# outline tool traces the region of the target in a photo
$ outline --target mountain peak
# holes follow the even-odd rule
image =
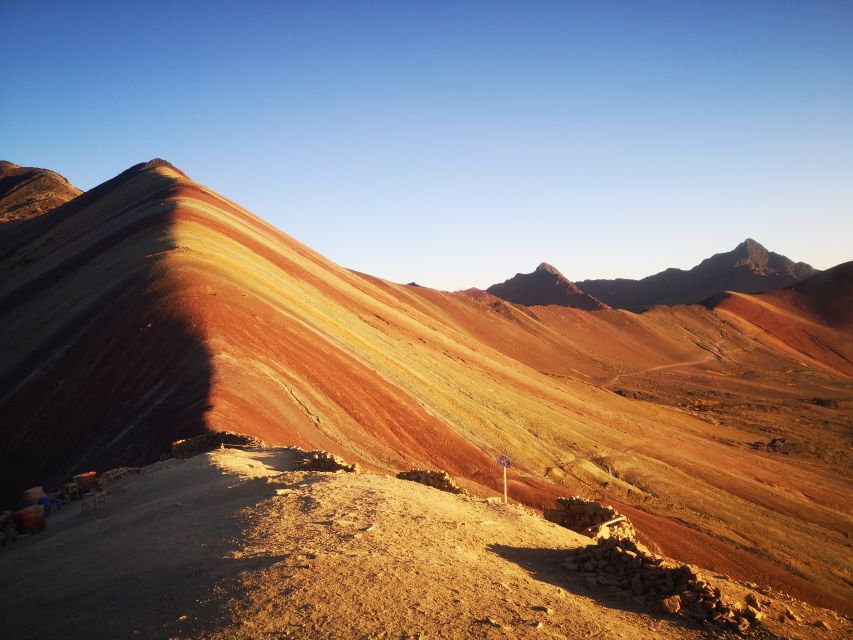
[[[526,306],[547,305],[557,305],[588,310],[597,310],[609,308],[605,304],[580,289],[570,281],[557,269],[548,263],[542,262],[534,272],[526,274],[519,273],[514,277],[488,288],[487,292],[509,302]]]
[[[535,272],[548,273],[557,276],[561,278],[565,278],[561,272],[556,268],[548,263],[542,261],[536,268]]]
[[[737,264],[749,264],[762,269],[768,265],[770,253],[763,245],[751,238],[747,238],[734,249],[733,254],[738,260]]]
[[[716,254],[704,260],[689,270],[669,269],[640,280],[625,281],[613,280],[593,280],[580,282],[584,290],[613,306],[639,312],[656,305],[698,304],[725,291],[752,293],[786,287],[818,272],[809,265],[801,262],[797,263],[782,255],[770,251],[753,238],[747,238],[732,250]]]
[[[152,169],[163,168],[171,170],[179,174],[185,178],[189,179],[188,175],[166,160],[159,158],[155,158],[146,162],[137,164],[131,167],[120,175],[129,175]]]

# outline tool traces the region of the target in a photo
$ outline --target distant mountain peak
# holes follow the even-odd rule
[[[535,272],[542,272],[552,274],[561,278],[566,278],[558,269],[546,262],[541,262],[536,268]]]
[[[557,305],[588,310],[598,310],[609,308],[599,300],[583,291],[563,275],[560,271],[550,264],[542,261],[532,273],[524,274],[520,273],[502,283],[493,285],[486,290],[490,294],[512,303],[528,306],[545,305]]]
[[[769,265],[771,253],[762,245],[749,237],[734,249],[730,254],[736,259],[735,266],[743,265],[753,267],[760,272],[765,271]]]
[[[784,256],[770,251],[753,238],[747,238],[730,251],[715,254],[688,270],[670,268],[641,280],[590,280],[579,283],[584,290],[613,306],[639,312],[656,305],[696,304],[727,291],[752,293],[785,287],[816,274],[817,270],[805,263],[796,263]]]

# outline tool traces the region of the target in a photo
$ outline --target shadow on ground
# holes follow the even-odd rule
[[[698,625],[682,617],[667,616],[661,612],[652,611],[608,593],[590,588],[584,584],[584,577],[576,571],[567,570],[562,565],[569,557],[566,549],[552,549],[517,547],[497,544],[489,545],[489,550],[504,559],[519,565],[537,580],[548,583],[575,594],[588,597],[609,608],[643,614],[659,620],[667,620],[686,628],[697,629]]]
[[[43,532],[0,553],[0,616],[4,621],[4,634],[17,638],[84,638],[91,640],[130,637],[153,638],[197,637],[200,632],[218,625],[224,615],[219,594],[229,591],[246,573],[262,570],[286,559],[281,555],[242,556],[238,553],[246,522],[244,510],[270,497],[275,490],[266,477],[242,478],[213,464],[210,456],[198,456],[185,461],[172,460],[147,469],[145,474],[128,479],[111,489],[106,510],[89,516],[81,515],[75,502],[66,508],[77,511]]]

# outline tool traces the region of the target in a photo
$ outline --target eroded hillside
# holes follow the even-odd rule
[[[377,471],[421,466],[445,468],[474,492],[488,493],[498,486],[494,455],[512,455],[511,496],[536,507],[565,492],[611,497],[666,554],[749,580],[772,585],[838,610],[850,611],[850,468],[847,459],[804,458],[768,450],[772,435],[738,419],[735,410],[713,419],[681,398],[723,398],[735,405],[748,399],[761,403],[789,402],[800,411],[776,426],[797,433],[814,405],[799,405],[806,397],[830,398],[836,405],[817,407],[830,423],[825,442],[838,448],[848,438],[852,379],[844,372],[776,346],[729,318],[699,306],[657,310],[641,315],[611,310],[593,312],[555,307],[524,309],[484,295],[447,293],[393,284],[341,268],[160,160],[137,167],[6,236],[1,236],[0,333],[0,409],[7,446],[0,460],[9,497],[25,485],[56,482],[85,467],[151,462],[175,439],[208,429],[246,432],[267,442],[333,450]]]

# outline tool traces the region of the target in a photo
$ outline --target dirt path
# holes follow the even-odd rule
[[[642,369],[635,371],[615,375],[609,380],[601,385],[605,387],[610,387],[623,377],[634,376],[656,371],[702,364],[709,361],[716,356],[710,352],[701,358],[687,361],[681,361]]]
[[[269,480],[276,494],[246,511],[247,525],[241,548],[232,555],[237,560],[278,557],[276,564],[245,576],[235,590],[222,599],[234,622],[206,637],[211,639],[284,637],[341,638],[591,638],[669,638],[696,635],[676,622],[610,607],[559,570],[563,550],[589,541],[550,523],[526,509],[448,494],[416,484],[374,475],[307,474],[290,472]]]

